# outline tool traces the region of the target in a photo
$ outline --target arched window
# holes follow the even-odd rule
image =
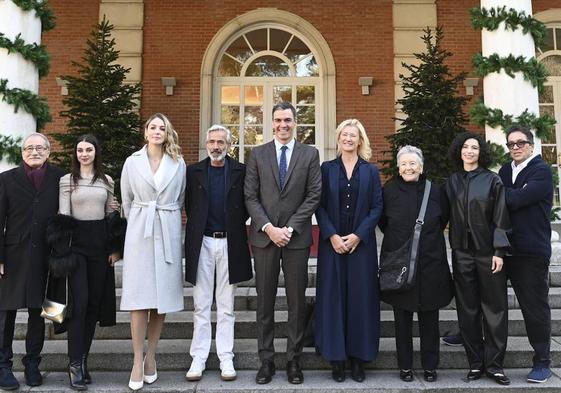
[[[231,129],[233,136],[233,143],[230,155],[242,162],[246,161],[252,148],[272,139],[273,135],[271,110],[275,103],[283,101],[291,102],[297,110],[297,140],[303,143],[317,146],[322,138],[318,138],[318,129],[322,129],[321,110],[317,103],[321,101],[321,68],[312,49],[298,33],[282,25],[265,24],[250,27],[240,31],[225,43],[217,61],[214,72],[215,85],[213,122],[223,124]]]
[[[559,171],[560,170],[561,152],[561,23],[548,23],[544,43],[536,49],[536,56],[548,71],[550,75],[546,81],[544,90],[539,99],[540,114],[548,114],[556,119],[557,123],[555,129],[550,138],[542,140],[542,155],[545,160]],[[560,190],[558,186],[555,188],[554,203],[557,206],[561,206],[560,195]]]

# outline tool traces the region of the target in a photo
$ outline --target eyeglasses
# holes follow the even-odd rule
[[[509,150],[512,150],[516,145],[516,147],[521,149],[522,147],[523,149],[526,144],[531,144],[531,142],[523,140],[519,141],[513,142],[508,142],[506,145]]]
[[[34,146],[30,145],[23,148],[23,151],[29,154],[33,152],[34,149],[35,151],[36,149],[37,153],[41,154],[47,150],[49,150],[44,146],[42,145],[38,145]]]

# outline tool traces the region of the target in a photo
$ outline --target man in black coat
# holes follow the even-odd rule
[[[500,169],[499,174],[505,187],[506,202],[512,224],[512,233],[510,237],[512,252],[505,259],[505,268],[521,308],[529,340],[535,352],[533,359],[533,367],[527,377],[527,381],[536,383],[545,382],[551,375],[550,365],[551,313],[548,301],[549,285],[549,262],[551,254],[551,230],[550,219],[553,195],[553,184],[551,168],[538,154],[534,155],[534,140],[532,132],[524,127],[514,126],[507,131],[507,144],[512,160]]]
[[[219,358],[222,379],[228,381],[236,379],[236,372],[233,365],[234,323],[234,300],[236,283],[248,280],[252,277],[252,271],[245,223],[248,217],[244,201],[243,189],[246,166],[226,156],[231,144],[231,132],[224,127],[216,125],[207,130],[206,146],[209,157],[187,168],[186,177],[186,196],[185,200],[187,219],[185,244],[186,280],[194,285],[194,329],[190,352],[193,359],[189,370],[186,375],[187,380],[196,381],[201,379],[209,352],[211,343],[211,309],[215,287],[217,313],[216,338],[217,354]]]
[[[16,314],[18,309],[28,308],[28,320],[26,340],[26,354],[22,360],[25,367],[25,381],[28,386],[42,385],[42,377],[39,371],[40,355],[44,341],[44,319],[40,316],[46,283],[48,248],[45,241],[45,231],[48,219],[57,214],[59,197],[59,179],[65,173],[46,162],[50,151],[49,140],[42,134],[34,133],[25,138],[22,145],[23,164],[18,167],[0,174],[0,389],[9,390],[17,389],[20,385],[12,372],[12,346]]]

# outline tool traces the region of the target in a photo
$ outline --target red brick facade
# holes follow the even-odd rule
[[[261,7],[275,7],[296,14],[311,23],[323,36],[330,47],[336,68],[336,111],[337,122],[350,117],[356,117],[364,123],[371,139],[375,161],[381,159],[381,152],[386,146],[384,136],[394,131],[393,33],[391,0],[346,0],[314,1],[286,0],[280,4],[259,0],[188,1],[180,0],[144,0],[144,25],[142,118],[156,111],[167,113],[178,131],[187,162],[198,161],[201,62],[209,43],[219,29],[236,16]],[[57,114],[63,108],[60,88],[56,86],[55,76],[74,73],[69,61],[80,59],[92,26],[98,21],[99,2],[94,0],[49,0],[57,19],[57,28],[43,35],[43,43],[47,45],[52,58],[51,73],[40,83],[40,94],[47,97],[55,121],[47,126],[47,132],[64,131],[64,122]],[[469,18],[469,9],[479,5],[478,0],[437,0],[437,22],[444,27],[445,47],[454,53],[450,63],[453,72],[470,71],[472,55],[481,50],[481,33],[472,29]],[[360,76],[373,76],[374,84],[371,96],[362,96],[357,82]],[[177,82],[173,96],[166,96],[160,80],[161,76],[176,76]],[[535,13],[559,5],[559,0],[533,0]],[[474,93],[482,94],[481,83]]]

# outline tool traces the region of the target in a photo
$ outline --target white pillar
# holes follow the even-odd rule
[[[527,109],[531,113],[539,116],[538,89],[524,79],[521,72],[515,73],[515,79],[508,76],[502,69],[499,73],[495,72],[484,77],[484,102],[487,107],[501,109],[505,115],[510,114],[516,117]],[[533,38],[529,33],[523,34],[522,29],[518,28],[514,31],[505,29],[503,21],[499,28],[493,31],[482,29],[482,54],[487,57],[495,53],[502,57],[506,57],[511,54],[516,57],[522,55],[528,60],[535,56],[535,46]],[[519,12],[523,11],[528,15],[532,15],[532,0],[481,0],[481,7],[487,9],[505,7],[507,11],[512,7]],[[506,141],[502,127],[493,128],[487,125],[485,129],[486,133],[486,139],[504,146]],[[541,152],[541,141],[536,137],[535,151]]]
[[[16,36],[21,33],[21,37],[27,44],[35,43],[40,44],[41,36],[41,22],[34,11],[24,11],[9,0],[0,0],[0,32],[13,42]],[[0,79],[8,79],[8,88],[19,88],[29,90],[37,94],[39,85],[38,72],[34,64],[23,59],[21,55],[13,52],[9,54],[6,49],[0,47]],[[0,135],[11,135],[15,137],[24,136],[36,131],[36,121],[32,115],[19,108],[18,112],[14,114],[14,107],[0,100]],[[14,165],[0,160],[0,172],[10,168]]]

